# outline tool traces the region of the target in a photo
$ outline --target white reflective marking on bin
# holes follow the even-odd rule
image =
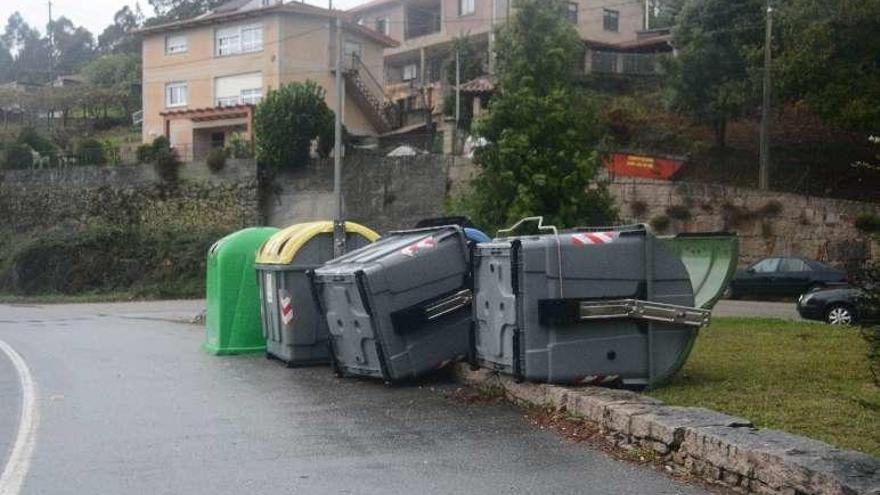
[[[436,246],[436,242],[434,241],[433,237],[427,237],[400,250],[401,254],[411,257],[413,257],[421,250],[434,248]]]
[[[292,321],[293,315],[292,302],[290,296],[280,298],[281,305],[280,306],[280,311],[283,323],[286,325]]]
[[[267,303],[272,304],[274,303],[274,293],[275,289],[273,281],[273,277],[271,272],[267,272],[265,275],[266,299]]]
[[[612,243],[619,237],[619,233],[610,231],[608,232],[582,233],[572,234],[571,239],[571,243],[578,246],[591,245],[598,245]]]

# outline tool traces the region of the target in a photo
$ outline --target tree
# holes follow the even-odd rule
[[[468,36],[454,39],[445,63],[445,79],[449,87],[454,88],[456,83],[456,52],[459,56],[459,80],[462,84],[472,80],[486,73],[485,66],[487,55],[487,51]],[[455,115],[455,93],[453,91],[444,97],[444,114],[449,115]],[[460,97],[460,111],[464,121],[469,121],[471,107],[464,99]]]
[[[126,115],[130,115],[140,106],[140,92],[138,88],[141,75],[141,61],[139,55],[124,53],[102,55],[85,66],[82,71],[88,82],[97,87],[108,91],[112,94],[117,105],[122,108]]]
[[[258,156],[261,162],[274,168],[295,167],[303,165],[308,161],[311,144],[316,138],[319,142],[318,150],[326,155],[329,151],[334,134],[334,112],[326,105],[324,89],[312,81],[290,83],[270,92],[256,107],[254,124]]]
[[[41,84],[49,81],[50,72],[48,67],[52,60],[52,56],[47,39],[40,36],[39,32],[26,23],[20,13],[16,12],[9,17],[4,33],[0,38],[11,52],[15,54],[13,58],[13,79],[21,83]]]
[[[464,207],[477,223],[487,229],[509,224],[525,216],[541,215],[559,227],[589,224],[607,224],[615,216],[609,195],[603,187],[588,188],[601,163],[598,149],[599,134],[594,111],[580,104],[573,84],[576,58],[580,52],[580,42],[574,27],[564,17],[567,5],[563,0],[521,0],[516,4],[517,14],[498,34],[496,53],[499,90],[490,103],[487,115],[475,123],[475,134],[488,143],[476,151],[476,159],[481,171],[473,183],[473,192],[463,200]]]
[[[112,24],[105,28],[103,32],[98,36],[98,48],[100,52],[105,54],[112,53],[122,53],[139,54],[140,46],[140,37],[132,32],[143,25],[144,19],[143,15],[137,3],[133,11],[128,5],[124,6],[114,14],[114,20]]]
[[[82,27],[75,27],[70,20],[63,16],[49,24],[49,31],[51,35],[53,49],[54,65],[53,69],[56,74],[74,74],[86,63],[94,57],[94,40],[92,34],[86,29]]]
[[[716,146],[726,146],[726,128],[729,121],[740,117],[756,105],[759,92],[761,51],[763,47],[764,17],[764,0],[746,0],[735,2],[724,0],[688,0],[677,17],[677,27],[672,31],[677,54],[663,59],[666,94],[670,108],[679,113],[690,116],[711,125],[714,129]]]
[[[14,60],[7,44],[0,38],[0,83],[4,83],[14,79]]]
[[[661,28],[674,26],[677,18],[683,7],[685,0],[649,0],[648,5],[650,17],[650,28]]]
[[[147,21],[147,25],[152,25],[194,17],[220,6],[229,0],[147,0],[156,13],[156,17],[152,18]]]
[[[837,124],[862,132],[880,132],[880,63],[877,55],[880,51],[880,2],[867,0],[793,0],[780,6],[779,23],[781,27],[782,50],[778,57],[781,96],[791,101],[804,102],[818,115]]]

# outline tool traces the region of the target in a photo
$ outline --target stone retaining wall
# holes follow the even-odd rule
[[[151,165],[88,166],[35,170],[12,170],[0,172],[0,232],[21,232],[63,224],[83,224],[98,223],[125,228],[135,226],[150,228],[209,228],[235,230],[260,223],[260,200],[256,166],[254,160],[228,160],[223,170],[212,173],[204,163],[188,163],[181,166],[179,180],[174,186],[164,183]]]
[[[624,221],[649,223],[665,216],[669,221],[668,233],[707,231],[736,231],[740,237],[740,265],[746,265],[769,255],[800,255],[850,269],[860,268],[867,261],[880,259],[880,245],[854,227],[857,216],[867,213],[880,216],[880,204],[876,204],[709,184],[660,181],[647,179],[615,178],[609,186]]]
[[[756,429],[748,419],[731,416],[701,408],[668,406],[655,399],[632,392],[591,387],[566,387],[543,384],[518,383],[510,377],[499,375],[488,370],[472,370],[467,364],[458,364],[454,372],[458,380],[473,387],[504,391],[506,398],[527,405],[555,408],[594,422],[605,436],[621,447],[654,450],[665,465],[676,472],[693,476],[746,493],[790,495],[880,495],[880,460],[861,453],[839,449],[822,442],[772,429]]]

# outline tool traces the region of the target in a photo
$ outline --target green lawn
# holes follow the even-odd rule
[[[857,329],[833,327],[822,324],[754,319],[719,319],[703,330],[685,367],[669,384],[654,390],[649,394],[674,405],[699,406],[749,418],[759,427],[779,429],[825,441],[837,446],[862,451],[880,458],[880,389],[872,383],[865,356],[867,348]]]

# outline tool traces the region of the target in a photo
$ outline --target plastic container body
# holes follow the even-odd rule
[[[649,385],[665,378],[680,368],[691,348],[698,329],[683,324],[620,318],[583,320],[578,312],[581,303],[623,300],[641,300],[690,307],[695,303],[689,275],[679,257],[643,227],[630,227],[622,230],[597,233],[577,232],[500,239],[476,246],[474,283],[475,357],[479,364],[526,380],[565,384],[571,383]]]
[[[244,229],[229,235],[216,242],[209,250],[207,258],[206,307],[206,337],[203,348],[206,352],[218,355],[254,352],[264,352],[266,348],[261,329],[260,304],[260,294],[254,264],[257,250],[268,238],[277,233],[279,229],[268,227],[257,227]]]
[[[463,230],[455,225],[390,233],[374,244],[334,260],[315,270],[312,279],[316,298],[325,313],[335,359],[334,365],[339,374],[380,378],[388,382],[396,382],[418,377],[467,355],[471,325],[469,248]]]
[[[262,310],[262,333],[265,338],[267,356],[281,361],[289,366],[327,364],[330,360],[327,328],[323,317],[315,304],[307,273],[333,258],[333,222],[312,222],[291,226],[268,239],[258,254],[256,267],[259,275],[260,295]],[[346,226],[346,243],[349,250],[360,248],[378,238],[378,234],[362,226],[348,222]]]

